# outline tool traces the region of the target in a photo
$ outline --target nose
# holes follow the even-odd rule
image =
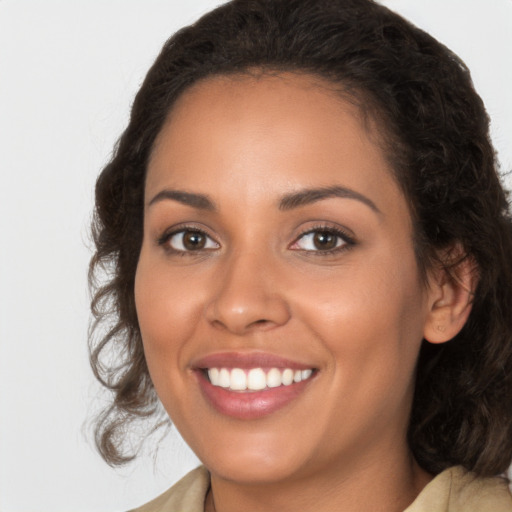
[[[271,329],[286,324],[290,318],[289,306],[283,294],[279,292],[278,279],[269,259],[249,254],[240,254],[230,258],[224,264],[217,275],[218,285],[206,309],[207,320],[216,328],[226,330],[237,335],[243,335],[254,331]]]

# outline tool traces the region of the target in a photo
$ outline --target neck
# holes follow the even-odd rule
[[[304,476],[271,483],[240,483],[223,479],[219,475],[212,474],[211,490],[205,504],[205,512],[238,512],[242,510],[249,512],[296,512],[296,510],[322,512],[402,512],[415,498],[432,477],[418,466],[409,453],[407,452],[391,460],[384,458],[353,465],[344,463],[342,467],[331,468],[326,472],[314,472]],[[345,470],[350,466],[350,471]]]

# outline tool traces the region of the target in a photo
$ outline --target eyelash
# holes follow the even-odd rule
[[[315,256],[327,256],[339,253],[348,250],[357,243],[354,238],[346,233],[342,229],[324,225],[319,225],[308,229],[301,233],[289,247],[292,250],[300,251],[304,253],[312,254]],[[164,233],[157,241],[158,245],[163,247],[166,251],[176,255],[184,256],[197,255],[217,249],[221,246],[205,231],[194,226],[181,226]],[[344,243],[331,249],[321,250],[310,250],[298,248],[294,249],[292,247],[308,235],[323,232],[334,236]],[[169,243],[172,238],[179,234],[186,234],[187,232],[199,234],[207,239],[206,243],[213,242],[217,247],[200,248],[195,250],[177,249],[173,248]]]
[[[164,233],[157,241],[158,245],[163,247],[168,252],[174,255],[186,256],[203,254],[219,247],[219,244],[207,233],[203,230],[194,226],[180,226]],[[179,234],[185,235],[187,233],[192,233],[200,235],[207,239],[206,243],[213,242],[218,247],[212,248],[211,247],[205,248],[200,248],[195,250],[177,249],[171,246],[170,242],[173,237]]]
[[[319,225],[307,229],[297,237],[290,247],[291,248],[307,235],[323,232],[336,237],[342,241],[342,244],[331,249],[323,250],[307,250],[298,248],[293,250],[301,251],[316,256],[327,256],[341,253],[352,248],[356,243],[355,239],[340,228],[324,225]]]

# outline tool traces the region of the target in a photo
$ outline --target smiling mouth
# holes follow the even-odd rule
[[[314,373],[314,369],[310,369],[274,368],[265,369],[260,367],[251,369],[233,368],[217,368],[215,367],[202,370],[212,386],[223,388],[227,390],[242,392],[259,391],[282,387],[286,387],[310,379]]]
[[[281,409],[290,405],[306,393],[317,379],[320,369],[308,364],[269,353],[259,352],[222,352],[205,356],[192,362],[191,367],[197,377],[196,381],[207,403],[218,413],[237,420],[258,420],[269,416]]]

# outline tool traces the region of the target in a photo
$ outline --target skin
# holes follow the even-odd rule
[[[432,477],[418,467],[408,450],[406,435],[414,385],[415,364],[423,337],[442,343],[459,327],[442,319],[454,316],[453,304],[465,298],[442,278],[432,279],[429,286],[422,285],[412,243],[412,225],[408,205],[376,140],[379,135],[363,127],[356,108],[313,77],[285,74],[279,76],[211,78],[191,87],[179,98],[157,140],[148,168],[145,197],[144,236],[136,277],[135,298],[147,363],[159,398],[185,439],[212,474],[212,489],[206,508],[224,512],[239,510],[402,511]],[[201,394],[192,361],[221,351],[276,354],[317,369],[315,377],[295,400],[270,415],[248,421],[220,414]],[[284,196],[308,189],[335,186],[355,192],[354,197],[327,197],[292,208],[278,207]],[[311,243],[311,230],[342,230],[352,241],[336,238],[337,250],[329,253]],[[205,248],[194,251],[179,250],[183,228],[202,230],[207,235]],[[166,189],[206,195],[217,209],[211,210],[161,194]]]

